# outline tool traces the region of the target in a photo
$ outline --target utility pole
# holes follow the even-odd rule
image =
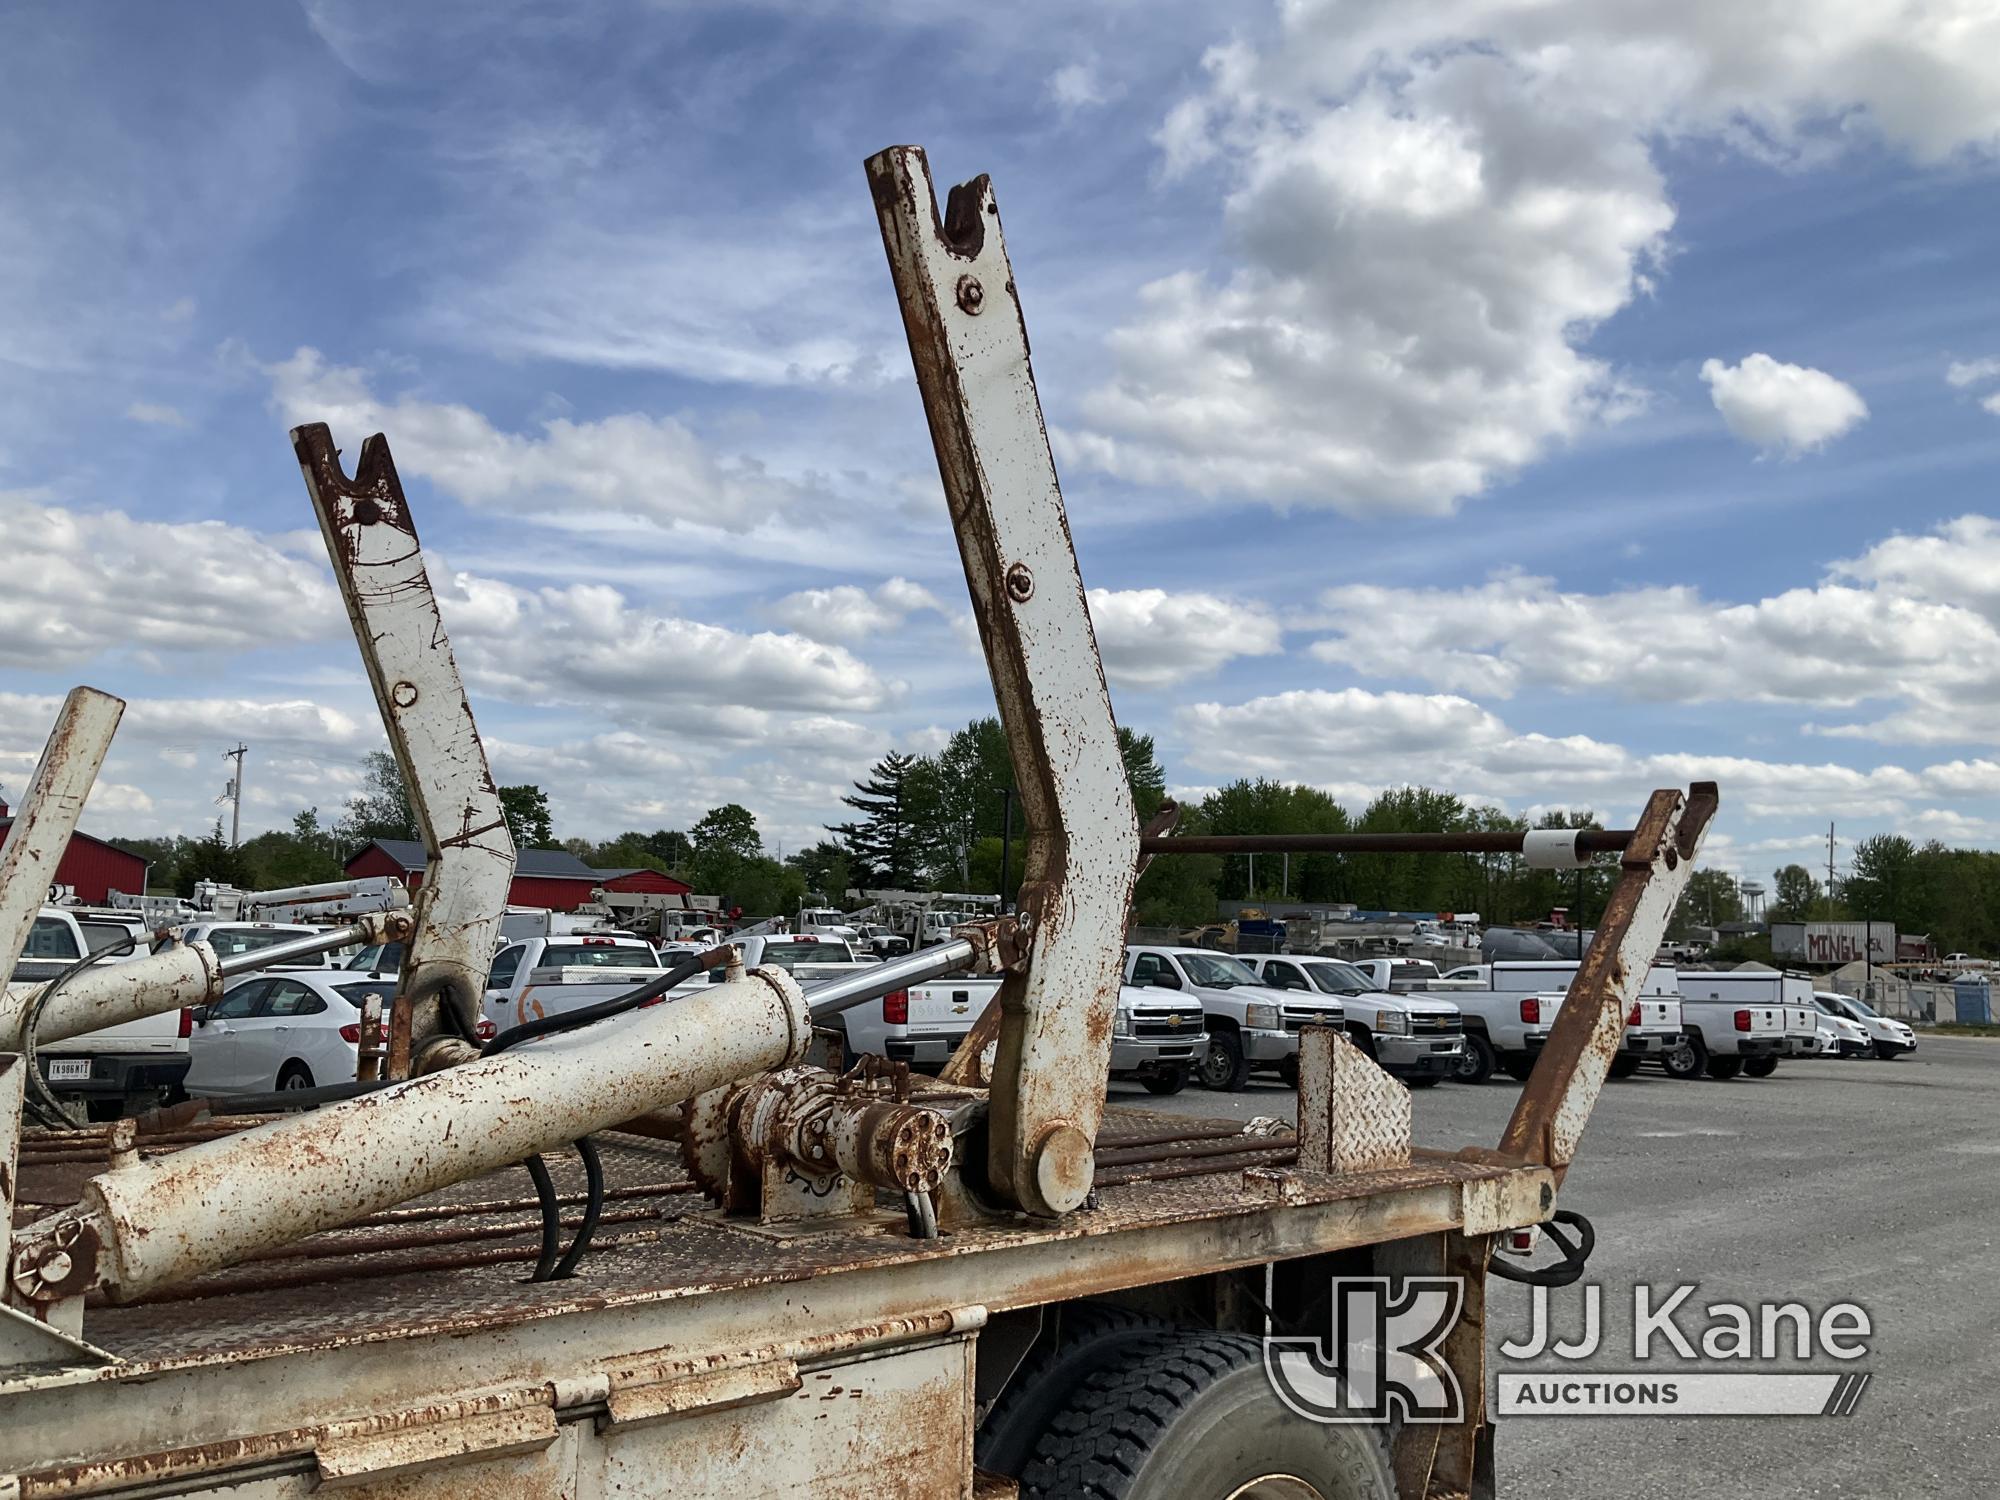
[[[240,817],[242,798],[244,760],[248,752],[248,746],[239,742],[238,746],[224,753],[223,758],[235,761],[235,771],[228,785],[228,795],[232,806],[230,843],[232,848],[238,847],[240,842]]]
[[[1836,845],[1835,834],[1835,824],[1830,821],[1828,840],[1827,873],[1826,895],[1827,899],[1827,916],[1830,921],[1834,917],[1835,852]]]

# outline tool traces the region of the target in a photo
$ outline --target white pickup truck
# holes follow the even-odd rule
[[[149,1017],[65,1040],[37,1051],[39,1067],[52,1092],[61,1098],[82,1099],[91,1119],[115,1119],[128,1108],[150,1107],[177,1099],[189,1064],[190,1013],[179,1010]],[[142,918],[93,915],[81,918],[69,910],[50,906],[38,914],[11,980],[18,986],[35,989],[87,955],[132,940],[131,954],[110,953],[100,962],[117,962],[147,953],[147,935]]]
[[[1209,1046],[1198,1076],[1205,1085],[1218,1090],[1241,1091],[1253,1070],[1275,1071],[1289,1084],[1296,1085],[1300,1030],[1307,1024],[1345,1025],[1345,1013],[1341,1000],[1317,990],[1297,991],[1267,987],[1243,960],[1200,948],[1131,946],[1125,952],[1125,983],[1138,990],[1169,990],[1200,1005]]]
[[[1000,981],[997,977],[960,977],[914,985],[843,1013],[849,1055],[872,1053],[932,1071],[947,1061],[989,1003]],[[1167,1095],[1181,1091],[1208,1054],[1201,1004],[1157,990],[1121,986],[1115,1019],[1109,1071],[1112,1078],[1135,1078],[1154,1094]]]
[[[1342,960],[1367,976],[1377,989],[1394,992],[1423,988],[1441,978],[1437,965],[1429,959],[1375,957]]]
[[[1691,971],[1690,978],[1699,978],[1718,999],[1748,1005],[1780,1007],[1785,1019],[1785,1044],[1779,1053],[1746,1056],[1742,1071],[1749,1077],[1768,1077],[1775,1071],[1779,1057],[1817,1057],[1825,1055],[1820,1024],[1820,1013],[1813,997],[1813,982],[1810,976],[1761,970],[1738,970],[1712,973]]]
[[[1682,1049],[1664,1060],[1669,1075],[1690,1080],[1704,1075],[1719,1080],[1734,1079],[1756,1060],[1760,1069],[1751,1076],[1767,1076],[1772,1068],[1763,1066],[1762,1059],[1773,1063],[1785,1054],[1787,1043],[1786,1007],[1774,995],[1764,1000],[1735,981],[1752,977],[1729,972],[1680,970],[1679,981],[1682,996],[1684,1041]]]
[[[1460,1082],[1481,1083],[1497,1068],[1518,1081],[1526,1081],[1544,1045],[1579,965],[1575,960],[1526,960],[1462,966],[1446,973],[1441,984],[1464,1012],[1467,1035],[1466,1060],[1458,1076]],[[1649,970],[1639,995],[1628,1010],[1620,1052],[1610,1066],[1611,1077],[1630,1077],[1645,1061],[1663,1062],[1681,1046],[1683,1025],[1677,970],[1658,964]]]
[[[482,1015],[496,1031],[608,1000],[669,972],[650,943],[640,939],[606,934],[527,938],[503,946],[493,959],[483,996]]]
[[[1310,987],[1321,995],[1337,999],[1342,1007],[1345,1030],[1354,1043],[1410,1088],[1428,1087],[1456,1073],[1461,1065],[1464,1041],[1460,1008],[1448,998],[1419,992],[1395,993],[1382,989],[1366,971],[1348,962],[1318,957],[1267,955],[1246,960],[1265,985],[1291,993]]]

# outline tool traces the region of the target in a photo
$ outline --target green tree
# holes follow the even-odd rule
[[[339,880],[343,877],[342,848],[338,834],[319,825],[317,807],[295,813],[290,831],[269,831],[245,842],[241,849],[246,885],[253,889],[274,889]]]
[[[1140,735],[1122,725],[1117,730],[1120,751],[1138,818],[1142,826],[1156,813],[1165,801],[1165,775],[1156,758],[1155,741],[1152,735]]]
[[[910,811],[905,805],[905,789],[917,758],[892,749],[872,767],[866,779],[854,782],[854,791],[840,800],[861,815],[858,820],[830,827],[846,850],[856,873],[870,885],[902,888],[914,885],[917,878],[917,848]]]
[[[556,847],[549,804],[546,795],[539,786],[530,784],[499,787],[498,795],[509,831],[517,849],[539,849]]]
[[[1820,894],[1820,887],[1809,869],[1795,862],[1775,871],[1773,878],[1773,896],[1768,911],[1768,920],[1772,922],[1792,922],[1809,920]]]
[[[1669,928],[1676,933],[1684,933],[1693,928],[1714,928],[1721,924],[1743,921],[1745,910],[1735,878],[1722,869],[1707,868],[1696,870],[1689,879]]]
[[[754,814],[739,804],[728,803],[708,811],[690,830],[695,860],[720,855],[741,859],[757,858],[762,852],[762,843]]]
[[[370,751],[364,758],[364,787],[351,800],[337,830],[344,845],[350,850],[377,839],[417,840],[421,836],[414,810],[394,757],[386,751]]]
[[[795,852],[786,859],[786,865],[798,873],[808,892],[830,905],[844,908],[852,882],[852,868],[847,852],[836,842],[823,840]]]
[[[241,850],[230,846],[222,831],[222,822],[219,817],[205,838],[190,843],[179,862],[176,879],[176,893],[185,898],[192,895],[198,881],[211,880],[242,888],[248,884],[248,867]]]

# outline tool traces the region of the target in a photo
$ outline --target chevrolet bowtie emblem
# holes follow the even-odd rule
[[[1182,1017],[1177,1013],[1170,1013],[1167,1019],[1168,1026],[1172,1029],[1178,1029],[1182,1023]]]

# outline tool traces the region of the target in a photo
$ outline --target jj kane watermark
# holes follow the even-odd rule
[[[1865,1308],[1849,1301],[1813,1308],[1801,1302],[1700,1302],[1698,1284],[1659,1286],[1632,1285],[1629,1346],[1615,1347],[1605,1338],[1605,1290],[1600,1284],[1582,1284],[1573,1338],[1557,1335],[1547,1287],[1533,1288],[1529,1329],[1497,1345],[1494,1411],[1499,1416],[1564,1415],[1758,1416],[1852,1414],[1872,1377],[1856,1368],[1798,1369],[1803,1361],[1830,1360],[1847,1367],[1867,1356],[1874,1326]],[[1466,1397],[1446,1352],[1466,1302],[1464,1281],[1451,1277],[1334,1278],[1327,1336],[1273,1336],[1265,1340],[1265,1365],[1274,1390],[1293,1412],[1323,1423],[1456,1423],[1464,1420]],[[1633,1369],[1597,1369],[1601,1359],[1622,1359],[1628,1351]],[[1533,1369],[1511,1368],[1514,1361],[1537,1361]]]

